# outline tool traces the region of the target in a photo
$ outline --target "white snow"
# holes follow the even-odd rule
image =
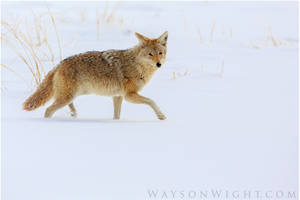
[[[57,2],[47,2],[56,19],[58,32],[62,41],[64,58],[71,55],[91,50],[123,49],[133,46],[138,42],[133,33],[138,32],[150,37],[157,37],[165,31],[169,31],[167,63],[156,73],[154,77],[141,93],[155,101],[167,117],[167,121],[159,121],[152,110],[144,105],[136,105],[124,102],[122,107],[121,120],[117,121],[113,120],[113,108],[111,98],[96,96],[81,96],[74,102],[78,112],[78,119],[71,118],[67,107],[57,111],[53,119],[43,119],[44,107],[32,112],[26,112],[21,109],[22,102],[34,91],[30,85],[32,77],[24,64],[8,46],[2,45],[2,63],[11,67],[25,78],[25,82],[9,71],[2,69],[2,127],[2,197],[6,200],[79,200],[120,199],[125,200],[144,199],[182,199],[179,194],[173,198],[170,192],[172,190],[188,192],[214,189],[219,190],[239,191],[241,196],[244,190],[272,191],[275,200],[275,191],[283,191],[286,199],[289,191],[297,193],[298,155],[298,2],[293,2],[124,2],[120,3],[88,2],[61,3]],[[22,3],[18,2],[10,3],[2,3],[2,19],[10,22],[29,21],[36,15],[47,12],[46,3],[32,2]],[[96,13],[101,16],[107,6],[114,19],[108,23],[100,23],[99,39],[97,39]],[[57,43],[52,24],[48,23],[49,39],[55,51],[55,63],[59,62]],[[150,198],[148,190],[168,191],[168,198],[160,196]],[[274,38],[284,44],[275,47],[268,37],[271,29]],[[45,62],[45,67],[48,72],[54,66],[49,62]],[[186,195],[184,199],[194,199]],[[252,192],[251,199],[256,199]]]

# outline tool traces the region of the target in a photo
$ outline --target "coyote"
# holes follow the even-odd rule
[[[159,119],[163,120],[166,118],[154,101],[138,94],[142,89],[150,80],[153,75],[161,65],[165,63],[167,50],[167,46],[168,32],[166,31],[159,37],[155,39],[150,39],[138,33],[134,33],[140,42],[132,48],[124,50],[91,51],[69,57],[60,62],[53,70],[49,72],[34,94],[27,99],[23,105],[23,109],[29,111],[34,110],[43,105],[53,97],[55,101],[45,111],[44,117],[49,118],[59,109],[67,105],[69,106],[71,112],[71,116],[76,117],[77,113],[73,103],[74,100],[77,96],[89,94],[95,94],[105,96],[111,96],[113,100],[114,112],[114,119],[119,119],[123,98],[131,103],[148,105],[152,108]]]

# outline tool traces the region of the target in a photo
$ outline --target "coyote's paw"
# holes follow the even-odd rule
[[[158,119],[163,120],[167,119],[165,118],[167,117],[163,114],[161,113],[157,115]]]
[[[71,117],[76,118],[77,117],[77,113],[75,112],[70,112]]]

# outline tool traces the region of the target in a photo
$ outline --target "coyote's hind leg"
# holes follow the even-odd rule
[[[61,99],[56,99],[53,104],[48,107],[45,113],[44,117],[47,118],[51,117],[57,110],[71,103],[72,101],[72,99],[68,98],[59,98]]]
[[[72,118],[73,117],[77,117],[77,111],[73,103],[73,102],[68,105],[71,113]]]

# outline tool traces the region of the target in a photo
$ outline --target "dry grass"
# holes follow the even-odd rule
[[[62,50],[61,45],[60,38],[58,34],[57,27],[55,21],[55,19],[49,7],[48,6],[47,4],[48,13],[49,11],[49,16],[51,17],[51,21],[54,29],[55,31],[57,42],[59,50],[60,62],[62,59]]]
[[[198,28],[197,31],[200,38],[200,43],[203,44],[203,38],[200,28]]]
[[[277,48],[281,46],[285,46],[292,45],[294,44],[290,41],[286,40],[282,40],[277,37],[273,34],[272,27],[270,24],[267,29],[267,35],[265,40],[261,43],[260,44],[256,43],[256,44],[251,41],[250,42],[250,47],[253,48],[257,49],[272,48]]]
[[[42,77],[42,71],[43,65],[41,61],[37,55],[37,53],[30,39],[22,32],[18,30],[18,29],[6,22],[2,21],[1,24],[3,28],[5,28],[12,37],[4,37],[7,35],[3,35],[5,36],[0,38],[4,41],[15,53],[24,63],[27,67],[28,69],[31,73],[37,85],[41,83]],[[21,47],[23,53],[18,49]],[[9,38],[13,38],[10,41]]]
[[[102,15],[101,17],[98,13],[98,11],[97,9],[96,15],[96,19],[97,33],[97,39],[99,39],[100,35],[100,28],[101,18],[104,18],[102,17],[107,15],[105,13],[104,15],[105,11]]]
[[[226,31],[224,25],[222,25],[222,39],[225,40],[226,38]]]
[[[83,10],[81,11],[80,12],[80,20],[82,23],[86,21],[86,18],[84,10]]]
[[[215,29],[216,21],[213,21],[212,26],[211,24],[210,38],[210,42],[214,41],[213,40],[214,34]]]
[[[121,26],[122,26],[124,22],[123,18],[116,17],[116,14],[118,10],[120,7],[120,2],[118,2],[111,10],[108,5],[107,3],[106,5],[103,12],[100,14],[97,8],[96,13],[96,27],[97,39],[101,38],[100,37],[100,26],[114,25]]]
[[[187,24],[187,19],[183,11],[184,26],[184,30],[188,31],[186,30],[188,30],[188,24],[187,26],[188,22]]]
[[[210,28],[204,28],[200,29],[200,26],[196,27],[196,30],[200,40],[200,44],[208,43],[212,43],[215,42],[216,39],[227,40],[231,40],[233,37],[232,29],[231,27],[227,27],[223,24],[224,25],[219,25],[217,26],[216,20],[213,20],[211,23]],[[200,31],[206,30],[210,31],[206,34]],[[203,35],[206,36],[207,40],[206,41],[204,36],[203,38]],[[220,31],[217,31],[218,30]]]
[[[271,40],[274,47],[278,47],[278,44],[274,36],[272,31],[272,27],[270,25],[269,27],[269,35],[268,36],[270,40]]]
[[[45,62],[51,62],[54,66],[55,60],[55,56],[54,51],[48,39],[49,17],[56,35],[57,42],[59,51],[59,55],[60,61],[62,58],[62,50],[59,36],[56,25],[55,19],[48,6],[48,11],[47,15],[42,15],[36,16],[33,12],[33,19],[29,24],[26,18],[18,23],[10,23],[5,21],[1,21],[2,30],[1,33],[1,41],[14,52],[18,59],[22,61],[25,65],[28,70],[31,74],[35,86],[39,85],[43,79],[46,73],[44,68]],[[9,67],[5,64],[1,64],[2,68],[12,72],[19,77],[13,67]]]
[[[190,73],[188,69],[186,68],[184,72],[182,73],[179,72],[175,73],[177,72],[172,72],[172,80],[175,80],[186,76],[190,75]]]

